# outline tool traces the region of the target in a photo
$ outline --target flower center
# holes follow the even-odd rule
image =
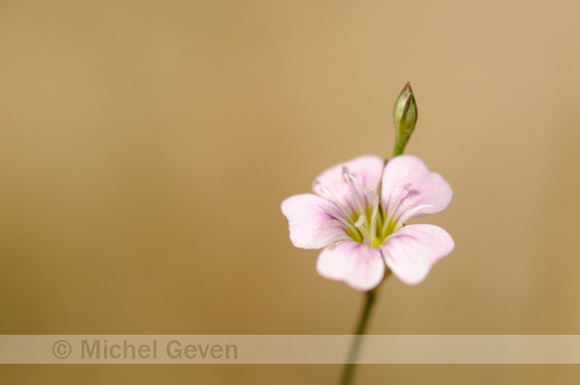
[[[341,222],[345,227],[350,238],[354,241],[377,248],[383,244],[388,237],[403,226],[401,219],[394,216],[411,187],[411,183],[406,183],[396,195],[391,195],[391,199],[388,203],[388,207],[380,200],[376,189],[365,187],[347,167],[343,167],[342,178],[345,183],[341,192],[341,196],[337,197],[327,188],[317,181],[315,182],[324,196],[335,205],[339,213],[326,212]]]

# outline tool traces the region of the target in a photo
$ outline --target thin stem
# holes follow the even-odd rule
[[[356,366],[356,362],[362,341],[365,333],[376,296],[378,287],[365,293],[365,302],[356,332],[356,337],[352,345],[348,361],[344,368],[340,385],[350,385],[354,376]]]
[[[400,143],[399,140],[397,140],[395,146],[393,154],[393,158],[397,156],[402,155],[406,146],[407,142],[405,140],[405,143]]]

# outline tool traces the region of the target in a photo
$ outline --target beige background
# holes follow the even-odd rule
[[[391,113],[395,98],[407,80],[412,82],[419,108],[419,123],[406,152],[417,155],[452,184],[455,196],[448,210],[424,220],[445,227],[456,241],[456,251],[437,265],[424,284],[411,288],[392,278],[384,287],[369,330],[374,334],[580,334],[579,146],[580,142],[580,1],[465,1],[171,1],[161,2],[73,1],[0,1],[0,334],[349,334],[354,326],[363,295],[343,284],[322,279],[314,270],[317,252],[292,248],[279,206],[285,197],[310,190],[312,179],[328,166],[367,153],[389,156],[393,145]],[[1,366],[0,381],[13,384],[141,383],[146,384],[336,384],[340,366]],[[375,366],[360,368],[358,384],[578,384],[580,368],[571,366]]]

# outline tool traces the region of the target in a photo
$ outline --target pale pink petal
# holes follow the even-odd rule
[[[400,224],[410,219],[436,213],[444,209],[452,199],[452,190],[449,184],[437,173],[429,171],[423,162],[417,157],[410,155],[401,155],[390,160],[385,168],[382,185],[382,200],[389,217]]]
[[[364,187],[376,189],[380,181],[384,166],[384,160],[377,156],[373,155],[364,155],[349,161],[341,163],[322,172],[315,180],[313,187],[314,192],[324,197],[327,196],[323,189],[328,189],[337,200],[342,204],[347,205],[353,201],[352,192],[348,185],[343,178],[343,169],[345,166],[348,170],[360,183]]]
[[[410,285],[416,285],[424,280],[432,267],[437,261],[450,253],[454,247],[454,242],[450,235],[443,229],[437,226],[426,224],[418,224],[404,227],[390,236],[385,244],[381,248],[386,264],[394,274],[403,282]]]
[[[385,265],[379,250],[366,245],[351,241],[342,241],[332,248],[325,248],[318,257],[316,268],[319,274],[326,278],[334,280],[343,281],[353,288],[363,291],[367,291],[373,289],[382,281],[385,271]]]
[[[336,241],[349,238],[343,224],[336,219],[339,215],[334,205],[328,201],[313,194],[301,194],[292,196],[283,201],[281,207],[283,213],[289,222],[290,239],[295,247],[307,249],[320,249]]]

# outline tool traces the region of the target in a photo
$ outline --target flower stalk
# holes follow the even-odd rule
[[[344,368],[341,380],[340,385],[350,385],[354,376],[356,367],[356,363],[364,335],[365,334],[377,295],[378,287],[365,293],[365,301],[356,331],[356,336],[351,348],[347,363]]]

